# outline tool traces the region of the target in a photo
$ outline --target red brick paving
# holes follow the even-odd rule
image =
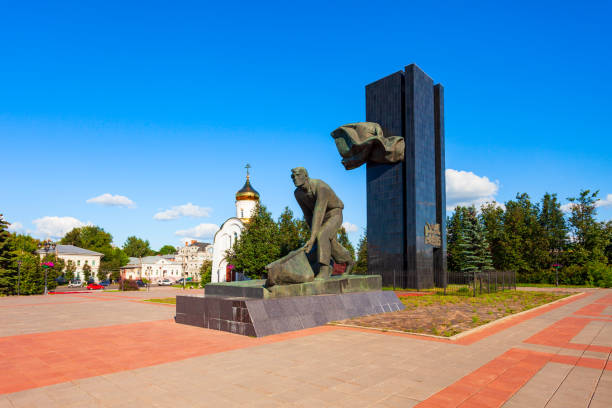
[[[609,361],[606,368],[606,361],[599,359],[560,355],[513,348],[439,392],[417,405],[418,408],[453,408],[484,407],[491,408],[500,407],[525,384],[548,362],[554,362],[590,368],[612,370]]]
[[[523,342],[542,345],[578,350],[585,350],[608,353],[612,352],[612,347],[574,343],[570,341],[579,333],[580,333],[589,322],[597,319],[591,319],[567,317],[560,320],[538,333]]]
[[[0,394],[9,393],[78,379],[149,366],[215,353],[287,340],[293,338],[335,330],[332,326],[325,326],[261,338],[252,338],[223,332],[176,324],[171,320],[165,320],[112,326],[22,335],[0,338]],[[189,344],[189,347],[168,347],[169,340],[173,344]]]

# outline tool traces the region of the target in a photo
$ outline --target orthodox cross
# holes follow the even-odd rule
[[[245,167],[247,172],[247,179],[248,179],[250,175],[249,174],[249,169],[251,168],[250,164],[247,163]]]

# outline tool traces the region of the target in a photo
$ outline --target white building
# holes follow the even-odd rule
[[[83,268],[89,264],[91,276],[97,283],[98,279],[97,275],[99,270],[101,258],[105,255],[104,254],[71,245],[56,245],[55,250],[48,250],[49,255],[55,253],[57,258],[62,259],[67,266],[69,262],[72,262],[75,267],[74,278],[84,280]],[[37,250],[41,259],[47,254],[44,250]]]
[[[168,255],[162,256],[158,255],[156,256],[148,256],[140,258],[131,257],[128,264],[120,268],[121,279],[129,279],[133,280],[140,279],[147,279],[154,283],[158,280],[167,278],[172,281],[176,281],[182,277],[183,271],[181,263],[174,260],[174,255]]]
[[[226,252],[233,246],[240,236],[242,231],[253,215],[253,211],[259,201],[259,193],[252,188],[247,165],[247,176],[245,184],[236,194],[236,199],[235,203],[236,209],[236,217],[230,218],[224,222],[219,230],[215,233],[213,244],[212,271],[211,282],[223,282],[232,280],[231,272],[227,270],[228,263],[226,259]]]
[[[186,242],[184,247],[180,247],[175,257],[176,261],[180,263],[183,266],[186,276],[198,281],[200,278],[200,270],[204,262],[212,260],[213,256],[213,245],[209,243],[200,242],[193,240],[190,242]]]

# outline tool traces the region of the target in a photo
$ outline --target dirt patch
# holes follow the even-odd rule
[[[398,295],[406,307],[404,311],[394,312],[343,320],[335,323],[390,330],[437,335],[448,337],[506,316],[524,311],[565,297],[571,294],[567,292],[525,292],[511,291],[483,295],[476,297],[431,294],[419,297]]]

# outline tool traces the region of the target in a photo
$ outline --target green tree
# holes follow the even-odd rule
[[[147,256],[154,255],[154,251],[151,250],[150,246],[149,241],[138,238],[134,236],[128,237],[123,245],[123,250],[128,257],[143,257]]]
[[[447,263],[449,271],[454,272],[459,272],[463,270],[465,265],[465,261],[463,257],[462,247],[464,239],[465,221],[468,210],[466,207],[461,206],[457,206],[454,211],[451,217],[447,218]]]
[[[70,260],[69,259],[66,263],[64,271],[65,277],[68,281],[70,281],[74,280],[75,276],[76,268],[74,261]]]
[[[464,227],[461,232],[462,238],[460,245],[461,255],[463,262],[461,271],[465,274],[469,274],[480,271],[493,269],[493,265],[490,253],[489,244],[486,239],[484,227],[477,216],[475,206],[470,206],[464,214]]]
[[[159,255],[168,255],[177,253],[177,248],[171,245],[163,245],[158,252]]]
[[[548,249],[548,239],[538,218],[540,212],[538,206],[532,203],[528,194],[517,194],[516,199],[506,202],[506,209],[504,216],[505,246],[507,250],[504,269],[512,269],[518,272],[521,279],[530,274],[550,267],[550,253]]]
[[[2,214],[0,214],[0,295],[8,295],[16,292],[17,276],[17,271],[15,265],[16,261],[12,245],[11,234],[8,230],[9,223],[5,220],[3,218]]]
[[[208,260],[205,260],[200,268],[199,272],[200,276],[200,283],[203,288],[206,284],[211,282],[212,272],[212,261]]]
[[[605,254],[606,248],[609,243],[605,223],[596,221],[597,210],[596,205],[598,191],[582,190],[579,196],[568,198],[571,203],[571,214],[569,218],[570,230],[572,238],[570,257],[572,263],[583,265],[589,262],[608,263]]]
[[[89,264],[85,264],[83,267],[83,272],[84,280],[85,282],[89,282],[89,281],[92,276],[91,270],[91,266]]]
[[[606,223],[605,227],[605,231],[607,238],[607,244],[605,250],[605,255],[608,261],[608,264],[612,264],[612,220]]]
[[[25,253],[21,258],[21,274],[20,293],[26,295],[43,293],[44,289],[44,273],[40,265],[40,257],[37,255],[29,253]]]
[[[481,206],[481,212],[479,217],[484,227],[486,239],[490,246],[491,255],[494,268],[500,270],[504,269],[506,262],[505,232],[503,223],[504,211],[497,203],[493,202],[494,203],[487,203]]]
[[[85,226],[83,227],[75,228],[69,232],[60,240],[60,244],[69,245],[73,245],[78,247],[101,252],[102,249],[112,246],[112,235],[106,232],[103,228],[96,226]]]
[[[549,250],[558,249],[560,250],[565,248],[568,232],[566,221],[556,194],[545,193],[541,201],[540,207],[540,211],[538,216],[538,220],[546,236]]]
[[[254,211],[251,220],[246,226],[237,242],[227,252],[227,259],[229,263],[234,265],[237,270],[242,272],[252,278],[260,278],[265,272],[265,266],[270,263],[279,258],[280,253],[279,236],[278,227],[272,218],[271,214],[267,211],[266,207],[258,203]]]
[[[349,251],[353,260],[355,259],[355,250],[351,243],[349,239],[346,231],[344,227],[341,227],[338,231],[337,235],[337,239],[340,244],[341,245]]]
[[[300,227],[298,220],[294,219],[293,212],[287,207],[285,207],[277,222],[278,225],[279,235],[280,257],[283,257],[292,251],[297,249],[305,244],[300,234]]]
[[[365,232],[361,237],[358,245],[357,256],[357,260],[353,270],[354,274],[368,274],[368,262],[367,239],[367,235]]]

